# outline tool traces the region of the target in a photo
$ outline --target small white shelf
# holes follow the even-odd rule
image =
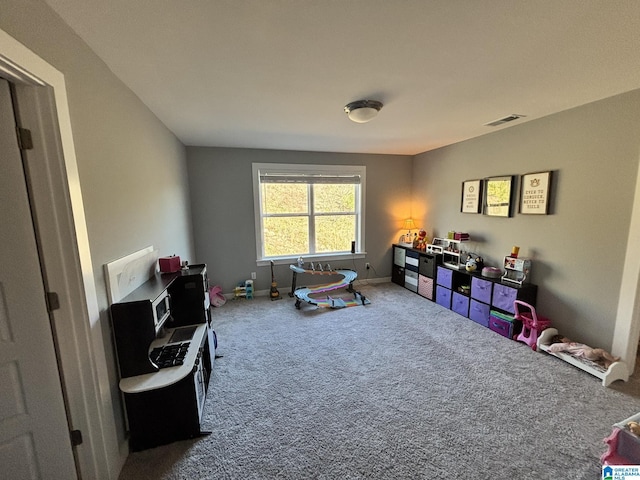
[[[427,251],[433,251],[438,250],[437,253],[441,253],[443,256],[442,261],[444,265],[457,270],[464,269],[466,261],[466,257],[462,259],[462,255],[467,253],[461,250],[461,244],[462,244],[469,240],[459,240],[440,238],[434,238],[433,243],[427,246]]]
[[[607,369],[596,363],[586,359],[579,358],[563,352],[553,352],[549,351],[549,346],[551,345],[553,337],[559,333],[556,328],[546,328],[540,335],[537,341],[537,345],[538,351],[543,351],[564,361],[602,380],[602,385],[607,387],[614,381],[619,380],[628,381],[629,373],[626,364],[622,361],[614,362]]]

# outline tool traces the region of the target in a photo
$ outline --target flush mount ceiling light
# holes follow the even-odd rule
[[[366,123],[373,119],[379,112],[383,105],[381,102],[373,100],[360,100],[349,103],[343,108],[349,119],[357,123]]]

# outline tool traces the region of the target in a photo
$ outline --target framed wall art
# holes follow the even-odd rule
[[[470,213],[477,214],[481,212],[482,200],[482,180],[470,180],[462,182],[461,209],[461,213]]]
[[[550,191],[552,172],[550,171],[531,173],[522,175],[521,179],[520,214],[534,214],[545,215],[549,213],[549,205]]]
[[[514,188],[514,176],[501,176],[497,177],[492,177],[485,179],[485,196],[484,213],[489,216],[508,217],[512,217]]]

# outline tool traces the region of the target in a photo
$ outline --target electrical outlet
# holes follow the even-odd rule
[[[371,267],[369,262],[368,262],[365,263],[365,267],[368,271]]]
[[[256,272],[251,272],[251,279],[255,280],[256,278]]]

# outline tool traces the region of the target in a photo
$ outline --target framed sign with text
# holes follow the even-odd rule
[[[552,171],[530,173],[522,175],[521,180],[521,187],[520,214],[534,214],[545,215],[549,213],[549,201]]]
[[[472,213],[477,214],[481,212],[482,188],[482,180],[469,180],[463,182],[462,187],[461,210],[462,213]]]
[[[489,216],[508,217],[512,217],[512,212],[514,189],[514,176],[502,176],[500,177],[490,177],[485,180],[485,208],[484,213]]]

